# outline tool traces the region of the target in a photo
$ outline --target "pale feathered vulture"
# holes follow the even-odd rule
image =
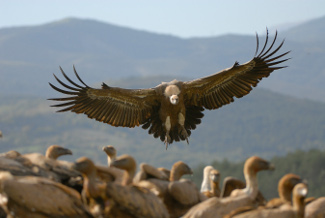
[[[237,62],[231,67],[209,76],[185,82],[174,80],[170,82],[164,82],[154,88],[142,89],[127,89],[116,87],[111,87],[104,83],[100,89],[92,88],[82,81],[74,67],[74,72],[81,84],[77,84],[68,77],[60,67],[61,72],[70,84],[69,85],[63,82],[54,75],[56,79],[65,89],[59,88],[50,83],[51,87],[59,92],[67,95],[69,97],[48,99],[63,102],[52,106],[64,108],[57,112],[71,111],[77,113],[84,113],[90,118],[115,126],[129,127],[142,126],[143,129],[149,129],[148,133],[164,142],[166,147],[174,141],[186,140],[188,144],[188,138],[197,125],[201,123],[202,113],[205,108],[210,110],[219,108],[234,101],[234,97],[240,98],[250,93],[250,92],[262,78],[267,77],[275,70],[285,67],[277,65],[287,60],[282,58],[290,51],[276,55],[284,43],[284,39],[277,48],[273,48],[277,37],[277,31],[271,44],[268,47],[268,32],[263,48],[259,52],[259,40],[256,33],[257,46],[254,58],[248,62],[241,65]]]

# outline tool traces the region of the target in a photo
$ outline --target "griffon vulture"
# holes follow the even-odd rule
[[[268,33],[263,47],[259,53],[259,42],[258,35],[256,35],[257,45],[254,58],[248,62],[241,65],[237,62],[231,67],[209,76],[185,82],[174,80],[170,82],[164,82],[154,88],[140,89],[127,89],[116,87],[111,87],[104,83],[101,89],[92,88],[82,81],[74,67],[74,72],[81,84],[77,84],[68,77],[60,67],[60,69],[63,75],[71,85],[66,84],[60,80],[54,75],[56,79],[66,90],[57,87],[50,83],[51,88],[69,96],[65,98],[53,98],[48,100],[63,102],[52,106],[57,107],[63,107],[57,112],[71,111],[77,113],[84,113],[90,118],[112,125],[112,126],[133,127],[142,125],[142,129],[149,129],[148,133],[164,142],[166,147],[174,141],[187,140],[191,133],[201,121],[204,109],[210,110],[219,108],[234,101],[234,97],[240,98],[250,93],[250,92],[262,78],[267,77],[275,70],[285,67],[277,65],[289,59],[281,59],[290,51],[276,55],[284,42],[283,40],[279,46],[273,49],[277,36],[277,31],[271,44],[268,46]]]
[[[294,187],[299,183],[306,183],[306,181],[304,180],[299,176],[295,174],[290,173],[285,175],[279,180],[278,184],[278,188],[279,198],[274,198],[268,201],[265,207],[268,208],[277,208],[287,203],[291,203],[292,197],[292,192]]]
[[[183,217],[186,218],[197,218],[201,217],[208,218],[217,218],[222,217],[228,214],[232,211],[238,208],[243,207],[249,206],[250,207],[256,204],[255,200],[258,195],[259,190],[258,185],[257,172],[264,170],[274,170],[274,165],[267,161],[261,158],[256,156],[252,156],[245,161],[244,168],[244,174],[246,182],[246,187],[242,189],[236,189],[232,191],[230,196],[225,198],[212,197],[192,207]]]
[[[259,218],[263,217],[272,218],[303,218],[308,216],[305,216],[305,204],[304,199],[305,199],[308,192],[307,184],[303,183],[299,183],[294,186],[294,187],[292,191],[292,204],[285,204],[278,208],[270,208],[268,209],[264,208],[260,208],[233,216],[224,216],[224,218],[232,217],[235,218]],[[318,216],[321,217],[323,216]]]
[[[111,145],[107,145],[109,146],[105,146],[101,149],[107,154],[107,160],[108,166],[110,166],[112,162],[116,159],[116,152],[117,154],[115,147]]]
[[[86,206],[82,203],[80,194],[77,191],[62,184],[45,178],[32,176],[14,176],[8,172],[0,172],[0,199],[1,197],[0,206],[7,213],[7,217],[33,217],[37,218],[54,217],[92,217]]]
[[[183,216],[191,207],[200,202],[201,202],[207,198],[201,193],[193,182],[187,179],[182,179],[182,175],[193,174],[192,170],[185,162],[179,161],[174,163],[171,169],[170,177],[168,181],[156,178],[147,178],[149,179],[139,181],[135,186],[142,187],[148,189],[162,199],[169,213],[169,218],[179,217]]]
[[[97,176],[96,167],[92,161],[86,157],[82,157],[77,160],[74,167],[82,173],[84,177],[84,186],[83,195],[91,211],[95,217],[139,217],[143,218],[148,217],[168,217],[168,213],[166,208],[158,197],[152,193],[147,189],[135,186],[131,183],[136,170],[136,162],[134,158],[128,155],[122,155],[112,162],[112,165],[121,169],[125,170],[125,176],[123,180],[123,185],[111,182],[101,183],[97,183]]]

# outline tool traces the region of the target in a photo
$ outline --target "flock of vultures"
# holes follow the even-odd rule
[[[268,201],[264,198],[258,187],[257,172],[264,170],[274,170],[273,164],[257,156],[253,156],[247,159],[243,167],[244,176],[246,181],[241,181],[232,177],[226,177],[221,186],[219,171],[211,166],[204,167],[202,183],[200,190],[191,180],[182,178],[183,175],[192,174],[191,168],[185,163],[181,161],[174,163],[171,169],[157,168],[143,162],[138,167],[135,159],[130,155],[117,156],[114,146],[106,146],[102,149],[108,156],[108,166],[97,165],[90,159],[86,157],[79,158],[72,162],[57,159],[62,155],[71,155],[72,151],[57,145],[51,145],[44,154],[36,153],[21,154],[15,150],[0,154],[0,217],[151,217],[250,217],[325,217],[325,197],[316,198],[307,197],[308,189],[307,182],[298,175],[292,174],[283,175],[278,184],[278,191],[279,197]]]

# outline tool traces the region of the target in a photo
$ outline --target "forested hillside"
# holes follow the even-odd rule
[[[192,134],[189,140],[190,144],[183,143],[173,143],[166,152],[163,142],[155,138],[140,127],[132,128],[113,127],[90,119],[81,114],[78,115],[70,112],[64,113],[55,113],[55,109],[49,106],[52,102],[43,98],[23,96],[8,96],[0,95],[0,119],[1,127],[4,137],[1,141],[0,151],[15,149],[22,152],[43,151],[51,144],[58,144],[69,148],[75,153],[71,159],[81,156],[88,156],[100,163],[105,163],[106,159],[100,147],[110,144],[117,148],[118,154],[129,153],[135,156],[139,162],[146,162],[158,166],[170,167],[176,161],[181,159],[193,167],[203,161],[211,160],[222,160],[226,157],[230,160],[243,160],[248,157],[256,154],[268,159],[276,155],[282,156],[297,149],[307,150],[313,148],[324,149],[325,141],[324,129],[325,125],[325,104],[307,100],[303,100],[277,94],[257,87],[251,94],[217,110],[210,111],[206,110],[202,122]],[[142,78],[132,78],[132,82],[139,85],[144,84]],[[115,84],[120,85],[131,83],[128,79]],[[58,97],[61,95],[54,92],[51,97]],[[153,82],[147,78],[145,86]]]

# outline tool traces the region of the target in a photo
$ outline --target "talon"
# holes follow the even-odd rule
[[[189,144],[188,135],[188,134],[185,128],[183,127],[182,126],[181,134],[185,139],[187,143],[188,144]]]
[[[166,150],[167,150],[169,143],[170,145],[171,137],[168,135],[170,134],[166,134],[164,142],[166,146]]]

